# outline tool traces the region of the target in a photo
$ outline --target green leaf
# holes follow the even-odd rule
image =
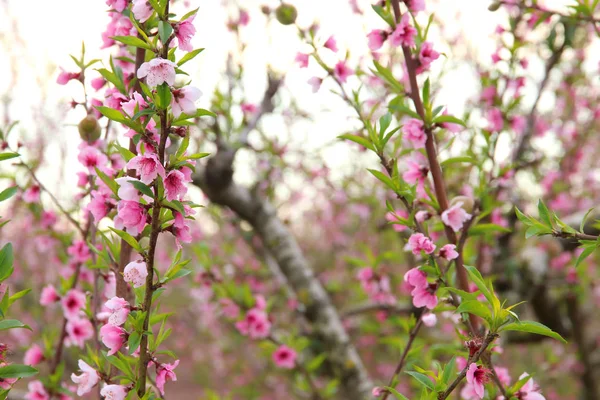
[[[204,50],[204,48],[199,48],[201,49],[196,49],[192,51],[189,52],[180,59],[177,63],[177,64],[179,67],[186,63],[194,58]]]
[[[117,182],[102,171],[95,167],[95,170],[97,175],[107,186],[116,195],[117,195],[119,186]]]
[[[6,319],[1,321],[0,322],[0,331],[5,330],[17,328],[22,328],[30,330],[32,329],[27,325],[22,323],[21,321],[13,319]]]
[[[11,187],[10,187],[4,190],[0,193],[0,202],[4,201],[10,198],[16,194],[18,190],[19,189],[15,186]]]
[[[339,137],[337,138],[349,140],[358,144],[364,147],[373,151],[375,151],[375,150],[372,144],[368,139],[364,137],[359,135],[349,134],[345,134],[338,136]]]
[[[503,325],[500,329],[502,331],[516,331],[532,333],[547,336],[553,338],[567,344],[567,341],[560,335],[544,325],[538,322],[534,321],[522,321],[520,322],[514,322]]]
[[[443,371],[442,380],[445,384],[448,384],[455,370],[456,360],[454,356],[445,366]]]
[[[7,152],[5,153],[0,153],[0,161],[4,161],[10,159],[15,158],[20,156],[20,154],[13,152]]]
[[[465,122],[460,119],[450,115],[442,115],[436,118],[435,118],[433,122],[437,124],[446,123],[451,123],[458,124],[464,127],[466,127],[466,126]]]
[[[541,199],[538,201],[538,205],[539,217],[542,222],[544,222],[547,227],[552,228],[553,226],[551,219],[549,210],[548,209],[542,200]]]
[[[7,243],[0,251],[0,283],[12,275],[13,269],[13,248],[11,243]]]
[[[152,46],[146,42],[139,38],[135,36],[113,36],[112,39],[119,42],[124,44],[149,50],[153,51],[154,50]]]
[[[401,400],[410,400],[395,389],[391,387],[385,386],[382,388],[385,389],[395,396],[396,399]]]
[[[166,44],[169,38],[173,32],[173,29],[171,25],[167,22],[161,20],[158,24],[158,31],[160,39],[163,44]]]
[[[590,208],[586,213],[583,218],[580,224],[580,232],[583,233],[584,233],[585,224],[590,214],[594,209],[595,208]]]
[[[369,172],[391,189],[395,191],[396,191],[396,187],[394,183],[391,178],[380,171],[372,169],[368,169]]]
[[[210,116],[214,118],[216,118],[216,114],[208,110],[198,108],[196,112],[192,115],[188,115],[184,113],[182,113],[180,117],[179,117],[173,122],[180,122],[187,119],[194,118],[198,118],[204,116]]]
[[[418,113],[417,113],[408,107],[404,104],[404,98],[400,96],[399,96],[395,98],[389,103],[388,108],[393,111],[399,112],[402,114],[408,115],[412,117],[413,118],[421,120],[421,118]]]
[[[137,253],[143,254],[143,250],[141,246],[133,236],[124,231],[118,230],[111,227],[108,228],[110,229],[120,237],[134,249],[139,252]]]
[[[112,120],[116,122],[123,123],[127,121],[125,116],[119,111],[109,107],[101,106],[96,106],[96,109],[103,115]]]
[[[434,385],[433,383],[427,375],[413,371],[409,371],[405,373],[415,378],[421,385],[422,385],[426,387],[431,390],[434,390]]]
[[[157,87],[157,93],[156,100],[157,106],[161,109],[167,109],[170,104],[172,96],[169,86],[166,82]]]
[[[195,153],[186,157],[186,159],[193,159],[195,160],[200,159],[206,157],[210,155],[210,153]]]
[[[38,370],[30,366],[17,364],[12,364],[0,367],[0,379],[19,378],[26,378],[34,376],[38,373]]]
[[[466,269],[469,275],[470,280],[474,283],[491,305],[493,305],[495,299],[497,301],[494,294],[491,293],[479,271],[473,266],[465,266]]]
[[[123,81],[115,74],[107,69],[102,68],[97,70],[102,76],[105,79],[109,82],[113,84],[121,93],[125,93],[126,91]]]
[[[575,266],[576,269],[580,264],[582,262],[588,257],[597,249],[598,245],[596,244],[593,244],[589,245],[585,245],[583,251],[580,255],[576,261]]]
[[[457,163],[464,163],[477,164],[477,160],[472,157],[468,156],[462,156],[458,157],[453,157],[445,160],[440,163],[441,166],[444,167],[448,165],[454,164]]]
[[[485,304],[481,302],[476,300],[470,301],[463,301],[456,310],[457,313],[467,313],[475,315],[480,317],[491,323],[492,318],[492,314],[489,308]]]
[[[135,154],[129,150],[130,149],[125,148],[117,143],[114,143],[114,146],[121,155],[127,162],[131,160],[131,159],[135,157]]]
[[[155,196],[154,195],[150,187],[139,181],[133,180],[129,182],[139,191],[143,194],[153,198]]]
[[[128,340],[128,345],[129,353],[127,354],[131,355],[137,350],[140,344],[142,336],[137,332],[134,331],[129,337]]]
[[[403,93],[403,87],[393,75],[391,71],[376,61],[374,61],[375,70],[371,70],[373,73],[381,78],[397,93]]]

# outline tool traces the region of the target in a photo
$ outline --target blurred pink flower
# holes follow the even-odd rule
[[[273,352],[272,358],[276,366],[286,369],[293,369],[295,366],[295,362],[297,357],[297,353],[291,348],[285,345],[280,345],[274,353]]]

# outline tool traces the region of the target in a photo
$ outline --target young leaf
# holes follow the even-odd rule
[[[141,254],[143,254],[143,250],[141,246],[133,236],[124,231],[118,230],[111,227],[108,228],[110,229],[120,237],[134,249],[137,251]]]
[[[0,379],[22,378],[26,378],[34,376],[38,373],[38,370],[30,366],[26,365],[15,364],[6,365],[0,368]]]
[[[1,192],[0,193],[0,202],[4,201],[10,198],[16,194],[18,190],[19,189],[15,186],[14,186],[6,189]]]
[[[0,282],[4,281],[7,278],[12,275],[13,269],[13,249],[11,243],[7,243],[0,251]]]
[[[20,321],[13,319],[6,319],[1,321],[0,322],[0,331],[5,330],[17,328],[22,328],[26,329],[31,330],[31,329],[28,325],[24,324]]]
[[[514,322],[503,325],[500,329],[502,331],[516,331],[532,333],[547,336],[553,338],[567,344],[567,341],[560,335],[544,325],[535,321],[522,321],[520,322]]]
[[[414,378],[422,385],[426,387],[431,390],[434,390],[434,385],[433,383],[428,376],[418,372],[412,371],[405,372],[410,375]]]
[[[177,63],[177,64],[179,67],[183,65],[185,63],[193,59],[194,58],[204,50],[204,48],[199,48],[201,49],[196,49],[190,52],[189,52],[180,59]]]

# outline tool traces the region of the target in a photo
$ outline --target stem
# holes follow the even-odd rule
[[[390,387],[392,386],[394,381],[402,369],[406,360],[407,356],[418,333],[422,325],[422,313],[421,313],[414,328],[410,333],[408,341],[401,356],[400,360],[392,376],[389,381],[387,386]],[[383,396],[382,400],[386,400],[389,396],[390,392],[386,390]]]
[[[437,158],[437,153],[435,145],[435,139],[431,127],[426,126],[425,130],[427,137],[425,145],[427,156],[434,185],[435,192],[440,209],[439,214],[443,213],[449,206],[449,204],[442,170]],[[426,121],[426,115],[424,107],[420,97],[416,75],[416,68],[415,61],[412,56],[410,48],[402,45],[402,50],[404,55],[410,83],[410,96],[414,104],[416,111],[424,122]],[[460,289],[469,292],[469,282],[461,251],[459,251],[459,254],[455,261],[457,277]],[[457,238],[455,232],[449,227],[444,224],[444,230],[448,241],[452,244],[457,244]],[[394,0],[392,3],[396,21],[398,23],[401,17],[399,4],[399,0]],[[477,318],[472,314],[470,314],[471,323],[476,333],[479,326]]]

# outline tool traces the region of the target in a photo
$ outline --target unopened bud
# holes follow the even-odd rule
[[[493,2],[488,8],[489,11],[494,12],[498,10],[500,8],[501,4],[500,2]]]
[[[79,131],[81,139],[86,141],[90,143],[95,141],[100,138],[101,132],[101,128],[96,118],[92,115],[88,115],[83,119],[82,119],[78,126]]]
[[[269,6],[265,5],[264,4],[261,8],[261,12],[266,15],[269,15],[271,12],[271,10]]]
[[[465,196],[456,196],[456,197],[452,199],[450,203],[450,207],[451,207],[459,203],[462,203],[461,208],[465,210],[466,212],[471,213],[473,210],[474,205],[474,201],[471,197]]]
[[[297,16],[297,12],[296,8],[292,5],[283,3],[277,7],[276,12],[276,17],[279,22],[284,25],[289,25],[293,24],[296,20]]]

